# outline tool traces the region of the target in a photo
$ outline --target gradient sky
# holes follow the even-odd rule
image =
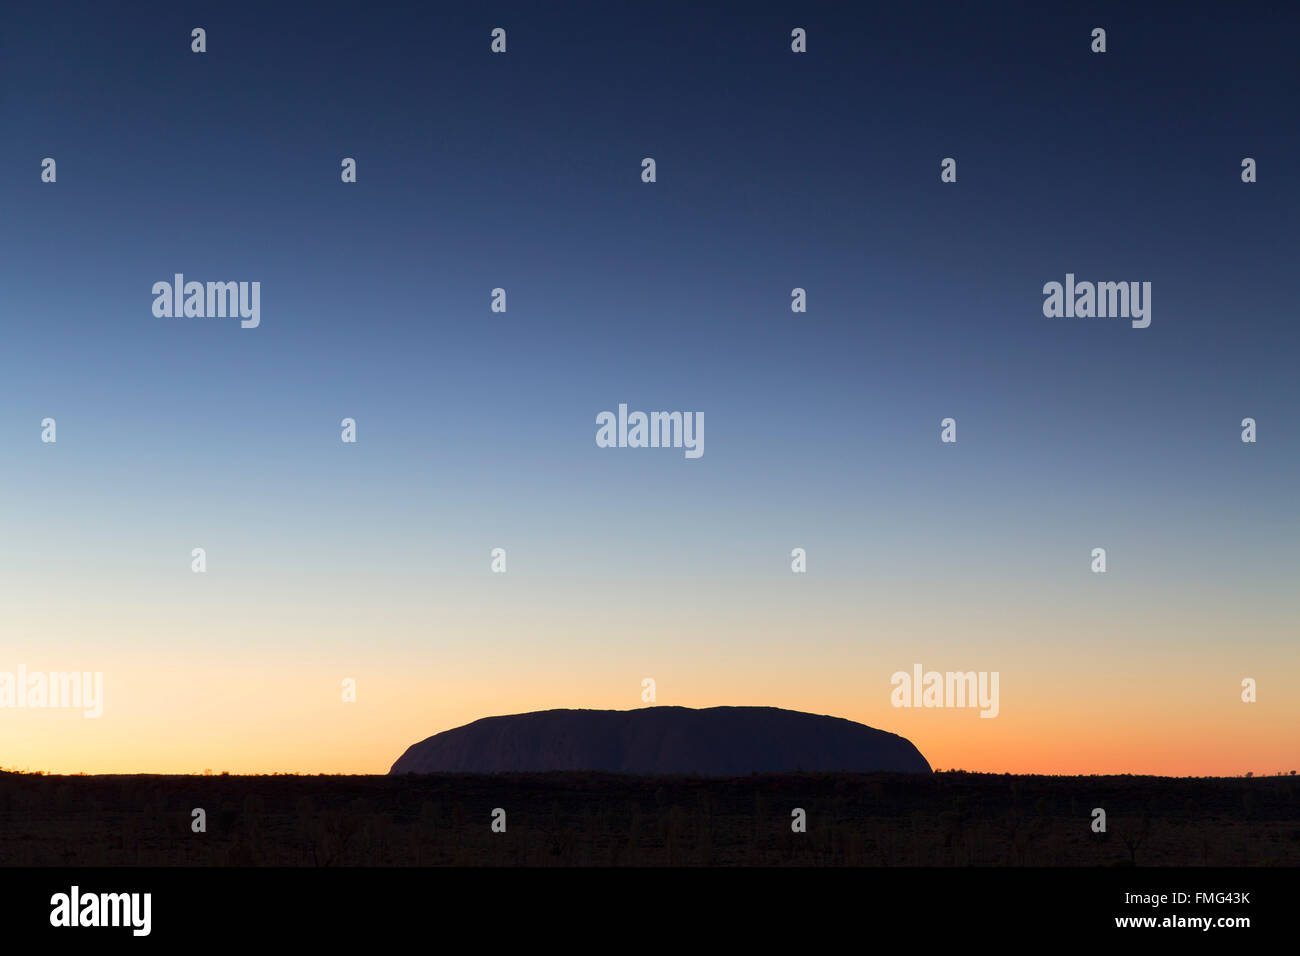
[[[1022,7],[837,10],[833,4],[743,5],[718,13],[658,4],[331,5],[220,4],[7,6],[0,28],[0,669],[104,671],[105,714],[0,709],[0,765],[60,772],[382,772],[413,741],[484,716],[557,707],[638,708],[642,677],[657,680],[659,705],[763,704],[846,717],[909,737],[938,769],[1059,773],[1260,774],[1300,768],[1298,619],[1300,432],[1296,296],[1300,73],[1295,68],[1296,13],[1187,6],[1144,15],[1120,5],[1062,14]],[[596,447],[594,416],[619,406],[704,412],[706,454]],[[1041,288],[1066,276],[1152,282],[1152,323],[1043,317]],[[179,272],[196,281],[260,280],[262,323],[153,317],[151,286]],[[892,708],[890,674],[923,668],[1000,672],[1000,713]],[[1092,27],[1107,28],[1109,53],[1088,52]],[[489,573],[491,548],[507,548],[508,574]],[[494,26],[508,29],[509,53],[488,52]],[[808,29],[808,54],[789,52],[792,27]],[[957,418],[958,443],[940,444],[939,421]],[[790,573],[791,548],[807,548],[808,574]],[[940,159],[957,158],[958,183],[939,182]],[[1089,572],[1091,548],[1108,549],[1107,574]],[[358,183],[338,181],[343,156],[358,160]],[[338,440],[342,417],[357,419],[358,444]],[[808,313],[790,313],[793,287],[808,289]],[[207,29],[208,53],[190,53],[192,27]],[[508,313],[488,311],[495,286],[508,289]],[[208,574],[190,573],[192,548],[207,549]],[[58,160],[58,183],[39,182],[43,157]],[[1242,157],[1258,160],[1259,182],[1240,182]],[[1240,702],[1243,677],[1259,681],[1258,703]],[[58,420],[58,444],[39,441],[44,417]],[[642,157],[657,159],[658,182],[640,182]],[[1258,443],[1239,441],[1245,416],[1258,420]],[[358,702],[340,701],[342,679],[357,680]]]

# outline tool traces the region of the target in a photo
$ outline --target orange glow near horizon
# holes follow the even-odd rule
[[[0,671],[103,671],[105,709],[97,720],[66,709],[0,709],[0,760],[6,768],[57,773],[385,773],[408,746],[434,734],[484,717],[556,708],[631,709],[642,707],[641,680],[655,679],[658,705],[776,707],[846,718],[908,738],[935,768],[1001,773],[1209,776],[1268,775],[1300,768],[1300,698],[1283,691],[1300,683],[1300,660],[1277,650],[1291,639],[1284,614],[1248,621],[1229,613],[1110,614],[1023,612],[1013,620],[985,608],[928,608],[918,595],[885,607],[813,606],[808,600],[723,594],[717,604],[748,609],[731,613],[692,608],[687,621],[673,604],[634,604],[625,594],[567,604],[554,586],[541,597],[523,589],[512,597],[442,607],[434,634],[423,612],[393,607],[384,617],[276,609],[213,609],[197,623],[191,610],[170,608],[82,620],[72,614],[0,618],[0,633],[23,636],[0,647]],[[890,676],[918,664],[928,671],[996,671],[999,675],[999,716],[981,719],[978,709],[893,707]],[[1258,702],[1241,701],[1242,678],[1257,680]],[[356,703],[342,701],[342,680],[356,680]],[[1223,633],[1255,634],[1222,641]]]
[[[717,662],[692,667],[683,660],[635,669],[591,662],[576,667],[540,660],[495,661],[490,680],[487,665],[448,661],[443,668],[389,663],[360,669],[334,661],[268,663],[252,675],[228,661],[208,660],[191,665],[156,657],[105,672],[105,711],[97,720],[66,710],[1,710],[6,768],[61,773],[383,773],[411,743],[482,717],[562,707],[627,710],[640,706],[641,673],[657,678],[658,706],[762,705],[839,716],[907,737],[937,769],[1042,774],[1144,774],[1178,776],[1268,775],[1300,766],[1294,729],[1300,722],[1296,701],[1243,703],[1233,675],[1216,679],[1130,674],[1097,694],[1098,676],[1042,673],[1032,683],[1023,672],[1001,668],[998,717],[986,719],[974,708],[894,708],[890,703],[889,668],[876,668],[873,681],[854,682],[842,673],[827,677],[793,667],[778,675],[756,659],[719,670]],[[357,681],[357,703],[342,702],[343,677]],[[619,686],[619,693],[590,694],[584,688]]]

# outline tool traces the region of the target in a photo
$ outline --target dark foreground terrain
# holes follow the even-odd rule
[[[781,774],[726,778],[623,776],[585,773],[361,776],[49,776],[0,772],[0,865],[329,866],[548,865],[1191,866],[1271,866],[1300,864],[1300,789],[1294,776],[1250,778],[1060,777],[967,774]],[[1091,831],[1092,812],[1100,806],[1107,814],[1107,833]],[[807,833],[790,832],[795,807],[807,812]],[[494,808],[506,810],[506,833],[491,830]],[[206,833],[192,832],[195,808],[206,810]]]

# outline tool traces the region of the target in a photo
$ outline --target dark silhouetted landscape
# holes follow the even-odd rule
[[[695,776],[720,776],[797,771],[894,771],[929,773],[932,767],[907,739],[845,719],[766,707],[716,707],[700,709],[660,706],[625,711],[562,709],[486,718],[438,734],[410,747],[394,764],[390,773],[468,773],[582,771],[642,774],[687,774]]]
[[[584,772],[359,776],[53,776],[0,772],[0,865],[13,866],[424,866],[819,865],[842,866],[1300,866],[1300,789],[1294,776],[1246,778],[1062,777],[962,773],[791,773],[725,777],[619,775]],[[1107,810],[1108,833],[1093,833],[1089,825],[1096,806]],[[493,833],[489,824],[495,807],[507,811],[507,832]],[[791,832],[791,812],[798,807],[807,812],[807,833]],[[192,809],[206,810],[207,833],[191,832]]]

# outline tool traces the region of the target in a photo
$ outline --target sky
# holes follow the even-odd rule
[[[847,10],[832,4],[451,4],[399,6],[142,3],[123,8],[56,3],[5,8],[0,30],[0,670],[103,672],[103,716],[56,708],[0,708],[0,766],[57,772],[383,773],[410,743],[481,717],[553,708],[640,708],[645,677],[663,706],[767,705],[845,717],[908,737],[936,768],[1019,773],[1263,774],[1300,768],[1298,619],[1300,430],[1295,283],[1299,82],[1292,41],[1300,15],[1279,5],[1051,11],[1028,5]],[[703,413],[705,451],[597,447],[596,415],[619,407]],[[194,281],[260,281],[261,320],[156,317],[152,287],[179,272]],[[923,669],[999,673],[1000,712],[891,706],[891,674]],[[1151,282],[1151,320],[1045,317],[1043,286],[1080,280]],[[490,52],[492,28],[507,30],[507,52]],[[1091,53],[1093,27],[1107,29],[1107,52]],[[791,572],[791,549],[806,549],[807,573]],[[506,549],[507,573],[492,573],[491,549]],[[791,52],[793,28],[807,30],[807,53]],[[1256,159],[1258,181],[1242,183],[1242,158]],[[356,159],[357,182],[341,182],[342,158]],[[192,28],[206,29],[206,53],[191,52]],[[1257,442],[1241,441],[1243,417],[1256,419]],[[490,310],[492,289],[506,289],[507,311]]]

